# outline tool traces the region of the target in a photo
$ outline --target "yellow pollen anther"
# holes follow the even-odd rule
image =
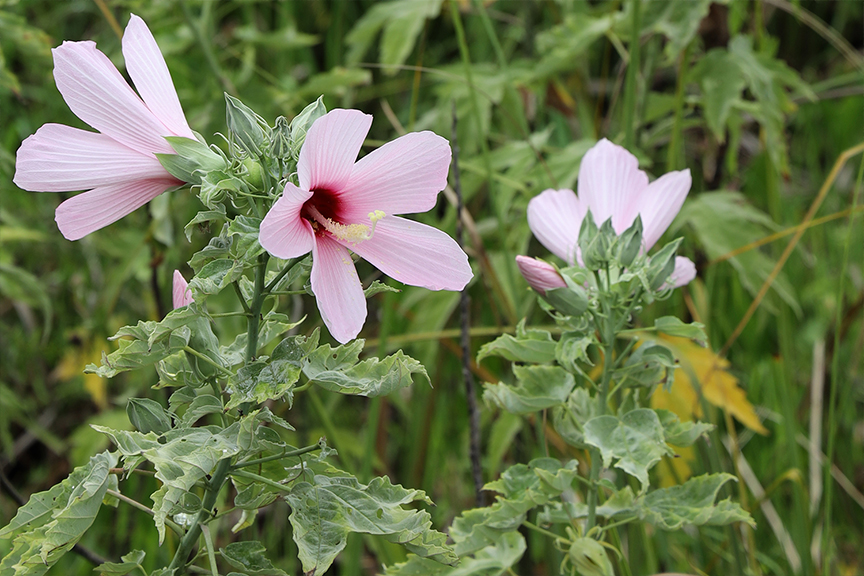
[[[364,224],[344,224],[323,216],[317,209],[311,206],[308,210],[315,220],[313,224],[317,223],[339,240],[355,244],[372,238],[376,223],[387,215],[379,209],[368,214],[372,226]]]

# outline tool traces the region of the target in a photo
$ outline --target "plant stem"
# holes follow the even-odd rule
[[[246,362],[252,361],[257,353],[258,343],[258,332],[260,323],[261,311],[265,294],[264,293],[264,282],[267,263],[269,259],[269,255],[265,252],[260,255],[258,259],[258,264],[255,270],[255,279],[253,299],[249,308],[250,315],[248,323],[247,334],[247,344],[245,358]],[[248,407],[244,412],[248,412]]]
[[[191,346],[185,346],[183,350],[199,359],[200,359],[213,366],[217,369],[222,372],[227,376],[234,376],[233,372],[217,363],[207,356],[190,347]]]
[[[271,294],[272,292],[285,275],[287,275],[293,268],[296,263],[291,260],[288,260],[284,268],[265,286],[264,291],[265,294]]]
[[[207,550],[207,554],[210,565],[212,576],[219,576],[218,567],[216,563],[214,547],[213,546],[213,541],[208,527],[205,525],[201,528]]]
[[[243,478],[264,484],[279,491],[288,493],[291,492],[291,488],[260,475],[242,470],[232,470],[230,475]]]
[[[186,560],[201,533],[202,524],[209,520],[210,515],[219,493],[226,480],[231,464],[231,458],[226,458],[218,462],[205,491],[201,510],[195,518],[189,529],[182,538],[168,570],[175,570],[175,576],[179,576],[186,572]]]
[[[611,317],[612,310],[607,305],[605,301],[601,299],[601,307],[605,315],[605,320],[603,324],[603,340],[604,362],[602,378],[598,393],[600,415],[604,415],[608,412],[607,399],[614,363],[613,358],[615,339],[615,323]],[[598,487],[597,483],[601,467],[601,456],[598,449],[592,448],[591,453],[592,464],[589,478],[591,485],[588,495],[588,514],[585,530],[586,534],[596,525],[596,510],[598,498]]]
[[[241,468],[260,464],[280,459],[299,456],[316,450],[321,448],[320,444],[315,444],[306,447],[291,451],[251,460],[241,461],[231,467],[231,473]]]
[[[545,535],[553,538],[569,545],[573,543],[562,536],[542,528],[534,524],[527,520],[522,521],[522,525],[530,529]]]
[[[107,489],[106,493],[111,496],[144,512],[152,516],[156,513],[150,508],[133,499],[126,496],[119,492],[111,489]],[[164,523],[177,534],[181,536],[183,535],[183,531],[181,527],[172,521],[166,518]]]

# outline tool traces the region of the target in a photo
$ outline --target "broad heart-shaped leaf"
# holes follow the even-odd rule
[[[345,345],[332,348],[326,344],[309,353],[303,364],[302,372],[311,382],[323,388],[340,393],[373,397],[389,393],[412,384],[416,374],[430,384],[425,367],[416,360],[399,351],[383,359],[373,358],[359,361],[359,354],[363,347],[365,340],[359,339]]]
[[[91,458],[87,465],[76,468],[68,478],[48,491],[36,494],[18,512],[9,525],[0,531],[0,537],[8,537],[16,531],[24,529],[15,536],[11,550],[0,562],[0,574],[14,576],[38,576],[43,574],[74,546],[92,524],[102,504],[106,492],[113,478],[116,487],[116,478],[110,475],[110,468],[117,465],[117,454],[104,452]]]
[[[484,399],[514,414],[525,414],[559,405],[564,403],[575,385],[575,380],[572,374],[557,366],[532,365],[534,366],[514,366],[513,370],[518,382],[517,386],[512,386],[502,383],[485,385]]]
[[[227,390],[231,397],[225,409],[235,408],[243,403],[249,402],[259,404],[271,399],[279,399],[287,396],[289,403],[294,399],[291,390],[300,377],[301,368],[308,353],[307,338],[303,336],[293,336],[280,342],[269,357],[262,357],[238,369],[236,376],[229,378]]]
[[[411,554],[406,562],[385,567],[385,576],[497,576],[513,573],[513,567],[522,557],[526,549],[526,544],[524,538],[519,532],[511,531],[499,534],[493,544],[476,551],[473,555],[460,558],[458,566],[448,566]]]
[[[194,485],[212,471],[219,460],[233,456],[239,452],[238,440],[239,424],[234,424],[217,435],[204,428],[173,429],[165,435],[165,443],[160,443],[154,433],[144,434],[137,432],[119,431],[93,425],[94,429],[109,436],[124,456],[138,463],[142,459],[152,462],[155,468],[155,475],[163,484],[151,497],[154,502],[154,517],[161,545],[165,535],[165,519],[176,508],[182,508],[181,504]]]
[[[276,568],[264,553],[267,549],[260,541],[243,541],[230,543],[224,548],[220,548],[221,557],[233,567],[243,571],[247,576],[287,576],[287,573],[280,569]]]
[[[431,529],[431,516],[425,511],[403,509],[402,505],[417,501],[431,502],[422,491],[405,489],[398,485],[393,486],[386,477],[375,478],[367,485],[360,484],[353,476],[331,477],[316,474],[311,482],[298,482],[285,497],[292,509],[289,519],[293,528],[293,537],[298,547],[304,573],[309,576],[323,574],[346,544],[348,533],[355,532],[382,535],[389,541],[401,544],[416,554],[449,564],[455,564],[458,558],[446,544],[446,535]]]
[[[189,283],[189,287],[195,300],[199,302],[205,300],[207,296],[217,294],[241,276],[245,267],[242,261],[230,258],[219,258],[205,264]]]
[[[620,418],[608,415],[596,417],[587,422],[584,427],[585,442],[600,449],[605,468],[609,466],[613,458],[617,460],[615,466],[640,479],[643,493],[648,487],[648,470],[665,455],[673,453],[665,443],[664,430],[656,413],[650,409],[641,408],[628,412]]]
[[[681,422],[678,416],[669,410],[661,409],[655,409],[664,431],[665,442],[677,446],[684,447],[692,445],[700,437],[713,429],[714,425],[707,423],[689,421]]]
[[[477,355],[477,363],[481,362],[485,358],[491,356],[499,356],[511,361],[526,362],[539,364],[555,361],[555,355],[556,343],[548,331],[525,328],[525,318],[518,323],[516,330],[516,335],[505,334],[490,342],[483,345]]]
[[[678,530],[683,524],[705,525],[722,525],[742,521],[755,527],[755,523],[750,515],[737,504],[727,499],[715,505],[714,501],[721,487],[727,482],[735,479],[733,475],[722,473],[695,477],[680,485],[653,491],[643,497],[639,511],[642,519],[660,528],[667,530]]]
[[[144,551],[134,550],[129,553],[121,557],[121,563],[108,562],[101,564],[93,570],[101,576],[124,576],[129,573],[139,569],[143,570],[141,564],[146,554]]]

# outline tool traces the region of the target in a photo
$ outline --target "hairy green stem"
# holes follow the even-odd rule
[[[222,372],[227,376],[234,376],[234,373],[232,371],[217,363],[207,356],[199,352],[190,346],[186,346],[182,349],[186,352],[202,360],[216,368],[218,370]]]
[[[204,538],[212,576],[219,576],[218,567],[216,562],[215,553],[213,542],[209,529],[206,525],[201,527]]]
[[[284,277],[286,275],[291,271],[296,263],[291,260],[287,260],[286,264],[282,270],[265,286],[264,291],[265,294],[272,294],[275,288]],[[297,293],[302,293],[301,291],[297,291]]]
[[[602,378],[598,393],[599,415],[605,415],[608,411],[607,400],[614,362],[613,358],[615,341],[615,323],[611,317],[612,311],[605,301],[601,299],[601,308],[605,316],[605,320],[602,324],[602,330],[604,361]],[[598,492],[599,488],[597,484],[601,467],[601,456],[599,450],[592,448],[591,453],[592,464],[589,478],[591,485],[588,494],[588,514],[585,530],[586,534],[596,525],[596,509],[598,501]]]
[[[124,495],[118,491],[107,489],[107,494],[152,516],[156,514],[152,509],[137,501]],[[181,536],[183,535],[183,531],[181,527],[169,519],[165,519],[165,524],[177,534]]]
[[[523,526],[537,532],[553,538],[553,539],[558,540],[568,545],[572,545],[572,542],[560,535],[554,533],[548,530],[542,528],[534,524],[527,520],[522,521]]]
[[[303,448],[278,454],[260,458],[249,460],[239,462],[231,467],[232,473],[238,469],[281,459],[298,456],[314,451],[321,448],[321,444],[315,444]]]
[[[261,311],[265,295],[264,291],[265,285],[264,283],[267,263],[269,259],[269,255],[265,252],[258,257],[258,264],[255,269],[255,278],[253,299],[249,308],[250,314],[247,331],[247,344],[245,358],[247,363],[256,357],[258,345],[258,333],[261,316]]]

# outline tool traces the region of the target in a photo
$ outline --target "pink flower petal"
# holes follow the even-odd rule
[[[308,132],[299,156],[297,168],[300,187],[306,190],[324,189],[336,192],[341,190],[350,178],[355,161],[372,122],[372,117],[357,110],[336,109],[329,112],[314,122]]]
[[[178,181],[172,177],[142,180],[99,187],[75,196],[61,203],[56,210],[55,219],[63,236],[69,240],[77,240],[120,219],[167,190],[178,186]]]
[[[184,115],[166,63],[151,32],[141,18],[132,14],[122,39],[122,48],[127,70],[133,81],[138,92],[151,112],[164,124],[167,131],[175,135],[195,139],[194,135],[189,127]]]
[[[301,208],[306,201],[312,197],[313,193],[298,188],[289,181],[282,195],[271,208],[263,220],[260,227],[259,241],[262,247],[274,256],[285,259],[294,258],[307,253],[313,249],[315,238],[310,222],[301,216]]]
[[[692,281],[696,276],[697,271],[694,263],[686,257],[676,256],[675,268],[667,283],[663,287],[664,289],[673,288],[677,288],[685,285]]]
[[[341,343],[346,343],[358,336],[366,317],[366,305],[364,293],[353,262],[347,249],[325,235],[320,235],[315,238],[313,249],[313,261],[311,273],[311,286],[316,298],[320,313],[332,336]]]
[[[638,161],[635,156],[622,147],[603,139],[585,154],[580,167],[577,186],[578,196],[583,205],[590,209],[595,222],[598,226],[611,217],[614,231],[619,235],[632,224],[638,212],[639,198],[648,184],[647,174],[638,169]]]
[[[574,252],[581,224],[586,212],[585,203],[570,189],[554,190],[548,189],[530,200],[528,207],[527,215],[529,226],[537,239],[551,252],[570,264],[574,264]]]
[[[566,283],[558,272],[552,265],[537,259],[521,255],[517,255],[515,259],[521,273],[531,287],[544,296],[547,290],[566,287]]]
[[[667,173],[650,184],[642,194],[639,202],[640,206],[638,210],[643,222],[643,243],[647,250],[651,248],[659,239],[672,222],[679,211],[690,189],[692,181],[689,169]]]
[[[163,137],[165,128],[126,82],[108,58],[96,48],[95,42],[81,42],[64,42],[60,47],[53,49],[55,66],[54,75],[57,86],[72,111],[81,119],[104,134],[141,153],[174,153]]]
[[[350,179],[342,191],[345,217],[353,222],[368,218],[368,213],[380,210],[389,215],[426,212],[435,206],[439,192],[446,187],[451,155],[449,143],[443,138],[430,131],[407,134],[376,149],[354,165]]]
[[[433,290],[462,290],[473,276],[467,256],[453,239],[443,232],[430,226],[402,218],[389,216],[378,221],[372,238],[347,247],[391,277],[403,283]]]
[[[174,270],[173,277],[173,289],[172,293],[173,301],[173,308],[176,309],[186,306],[193,302],[194,300],[188,288],[188,283],[179,271],[180,270]]]
[[[24,190],[53,192],[82,190],[140,179],[170,177],[153,154],[143,154],[125,146],[105,135],[57,124],[45,124],[37,132],[26,139],[17,152],[15,184]]]

